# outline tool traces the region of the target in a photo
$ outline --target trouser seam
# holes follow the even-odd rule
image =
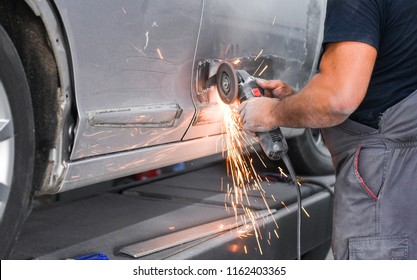
[[[354,172],[357,179],[361,185],[362,187],[371,198],[374,202],[378,202],[378,198],[368,186],[362,177],[359,171],[359,157],[362,147],[361,145],[357,150],[355,155],[354,166]]]
[[[385,144],[387,148],[393,149],[397,149],[410,148],[417,147],[417,141],[398,142],[395,142],[387,141]]]

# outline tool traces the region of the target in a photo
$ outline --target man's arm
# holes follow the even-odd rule
[[[282,99],[264,97],[260,98],[255,98],[241,104],[239,108],[243,124],[243,129],[255,132],[268,131],[278,126],[295,127],[306,127],[319,128],[335,126],[343,122],[358,108],[366,94],[378,51],[370,45],[358,42],[341,42],[328,44],[322,58],[319,71],[300,92]]]

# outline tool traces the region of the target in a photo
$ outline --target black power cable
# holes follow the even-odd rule
[[[329,186],[320,181],[311,179],[307,179],[300,177],[297,178],[294,169],[290,160],[287,155],[284,155],[282,159],[284,162],[290,174],[290,178],[282,176],[282,175],[274,173],[264,173],[263,176],[276,179],[277,181],[289,183],[294,183],[297,193],[297,259],[300,260],[301,258],[301,241],[302,219],[302,202],[301,189],[300,184],[311,184],[319,186],[328,191],[332,197],[334,197],[334,193],[333,189]]]
[[[292,164],[287,154],[284,154],[282,158],[282,159],[286,166],[289,172],[290,176],[290,177],[296,188],[297,192],[297,260],[301,260],[301,243],[302,217],[301,213],[302,209],[302,204],[301,189],[299,184],[298,183],[297,178]]]

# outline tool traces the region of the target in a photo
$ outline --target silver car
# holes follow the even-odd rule
[[[316,70],[321,48],[321,35],[325,12],[325,0],[261,0],[172,0],[121,0],[0,0],[0,234],[1,238],[0,257],[6,256],[30,208],[30,202],[33,196],[58,193],[160,167],[219,153],[219,137],[222,133],[222,118],[218,96],[205,82],[207,67],[217,60],[237,61],[236,67],[266,79],[282,79],[297,89],[302,87]],[[294,161],[303,173],[320,174],[331,172],[330,159],[317,131],[300,129],[284,129]]]

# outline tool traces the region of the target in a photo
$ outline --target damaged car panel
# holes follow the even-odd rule
[[[198,137],[204,131],[213,134],[221,133],[222,120],[221,116],[210,118],[211,113],[220,101],[213,87],[207,86],[206,79],[214,74],[210,72],[210,64],[214,64],[221,60],[231,61],[236,69],[243,69],[252,75],[266,79],[279,79],[283,80],[296,89],[300,89],[308,80],[316,70],[321,47],[322,24],[325,14],[325,1],[319,0],[288,1],[284,0],[276,1],[264,1],[260,4],[256,1],[232,1],[206,0],[196,55],[196,66],[193,73],[193,98],[197,111],[194,122],[187,132],[185,139],[192,139]],[[304,133],[302,129],[287,129],[283,132],[287,135],[297,135]],[[221,112],[220,107],[216,110]]]

